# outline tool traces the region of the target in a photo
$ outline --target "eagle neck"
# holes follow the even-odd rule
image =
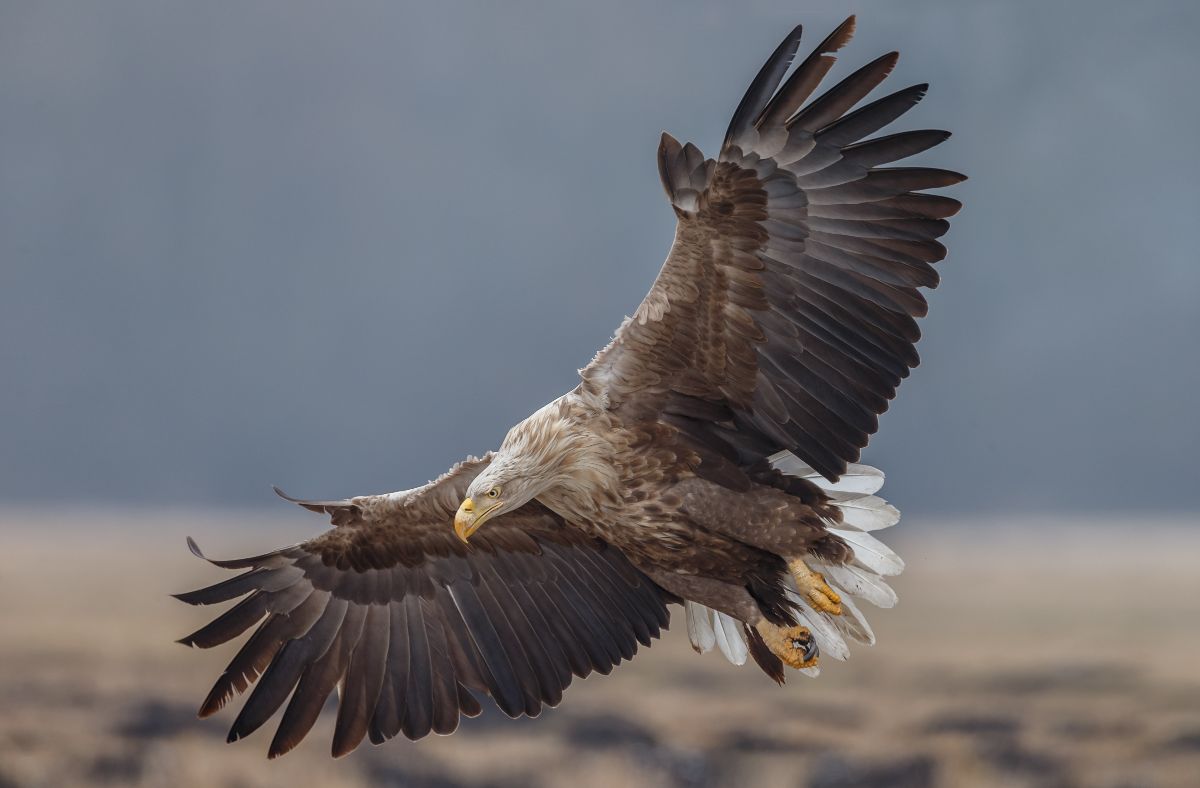
[[[516,428],[511,438],[514,449],[523,453],[535,468],[540,490],[534,497],[563,518],[578,520],[595,520],[608,508],[621,505],[620,480],[611,460],[615,449],[602,423],[605,414],[591,402],[573,391],[548,404]]]

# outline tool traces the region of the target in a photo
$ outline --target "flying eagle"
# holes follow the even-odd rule
[[[647,297],[583,371],[578,385],[512,428],[496,452],[466,460],[423,487],[388,494],[295,504],[330,516],[334,527],[309,541],[254,557],[211,563],[243,573],[178,598],[192,605],[242,601],[181,642],[208,649],[253,630],[200,707],[205,717],[254,685],[229,732],[230,742],[252,733],[288,701],[268,754],[287,753],[307,734],[334,688],[339,695],[332,754],[347,754],[362,742],[450,733],[489,696],[508,716],[533,715],[559,702],[572,677],[609,672],[668,627],[671,604],[683,605],[690,641],[700,653],[716,647],[737,665],[751,657],[768,676],[783,684],[785,666],[815,675],[820,655],[845,660],[847,639],[874,642],[855,598],[888,608],[897,598],[883,578],[901,572],[902,560],[869,532],[895,524],[899,512],[874,495],[884,476],[855,462],[901,381],[917,363],[918,318],[927,312],[921,288],[934,288],[946,247],[938,242],[961,203],[926,191],[959,183],[965,176],[936,168],[883,166],[934,147],[950,134],[926,129],[874,136],[922,99],[928,86],[919,83],[855,108],[894,69],[898,53],[884,54],[809,101],[855,27],[851,16],[792,69],[802,30],[795,27],[766,61],[739,104],[715,159],[663,133],[657,159],[662,183],[678,221],[673,245]]]

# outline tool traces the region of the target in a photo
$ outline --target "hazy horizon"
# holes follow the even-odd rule
[[[912,516],[1000,512],[1192,511],[1200,424],[1188,396],[1200,389],[1200,263],[1187,235],[1200,211],[1195,144],[1200,7],[1180,0],[1152,4],[868,2],[807,7],[787,2],[633,4],[576,7],[282,3],[164,4],[123,0],[102,5],[10,2],[0,12],[0,195],[0,504],[275,506],[270,483],[302,496],[333,497],[417,486],[464,456],[494,448],[510,425],[564,390],[648,288],[669,246],[674,220],[659,185],[653,156],[662,129],[712,155],[744,87],[789,26],[804,23],[806,51],[852,10],[860,17],[856,38],[840,55],[835,78],[894,48],[901,63],[882,89],[930,81],[929,97],[892,128],[947,128],[955,135],[921,160],[971,176],[951,193],[965,203],[945,241],[950,251],[923,327],[922,358],[863,457],[889,474],[884,494]]]

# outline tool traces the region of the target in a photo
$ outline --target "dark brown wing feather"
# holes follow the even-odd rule
[[[938,241],[960,203],[922,190],[950,186],[964,179],[958,173],[928,168],[880,167],[928,149],[947,138],[947,131],[912,131],[865,140],[918,103],[928,86],[918,84],[854,109],[894,68],[896,53],[880,56],[804,106],[854,30],[852,17],[837,29],[783,81],[798,44],[800,29],[793,30],[763,67],[737,109],[718,160],[706,160],[698,150],[664,135],[659,151],[660,174],[679,220],[675,241],[656,282],[637,311],[582,374],[583,386],[605,396],[611,408],[637,418],[657,417],[678,427],[697,444],[746,466],[785,448],[832,480],[858,457],[900,382],[918,362],[916,318],[925,315],[926,303],[920,291],[939,283],[933,263],[945,258],[945,249]]]
[[[339,527],[307,542],[253,558],[212,563],[246,572],[206,588],[177,596],[188,604],[207,605],[242,598],[234,607],[180,642],[206,648],[224,643],[254,629],[200,707],[201,716],[213,715],[235,695],[255,687],[229,730],[230,741],[249,735],[287,703],[270,748],[271,758],[289,751],[307,734],[335,686],[341,693],[332,749],[335,756],[351,751],[366,737],[377,743],[401,733],[412,739],[455,730],[461,715],[475,716],[481,709],[471,692],[489,694],[508,716],[533,715],[559,702],[572,677],[607,672],[658,636],[668,622],[667,595],[634,567],[615,549],[582,534],[536,503],[493,520],[465,546],[453,535],[453,513],[470,480],[486,465],[486,460],[464,462],[434,484],[403,494],[317,502],[289,500],[328,514]]]

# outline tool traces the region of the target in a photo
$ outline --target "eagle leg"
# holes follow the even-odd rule
[[[755,626],[764,643],[779,659],[792,668],[801,669],[815,667],[819,660],[819,650],[815,639],[807,628],[800,626],[790,626],[784,627],[773,624],[763,618]]]
[[[827,584],[823,575],[812,570],[802,559],[795,558],[788,560],[788,567],[795,581],[799,594],[807,600],[816,610],[833,615],[841,615],[843,611],[840,596]]]

